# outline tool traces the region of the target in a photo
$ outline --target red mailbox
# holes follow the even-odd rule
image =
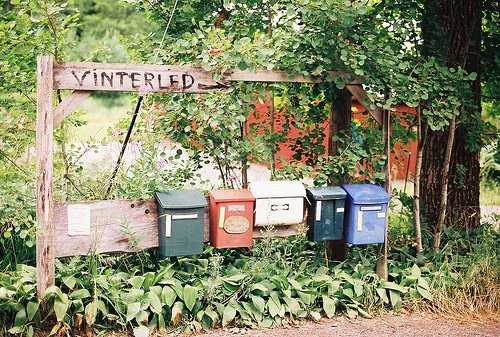
[[[252,245],[255,198],[249,190],[242,189],[240,190],[217,190],[209,191],[210,201],[210,239],[212,247],[220,248],[251,247]]]

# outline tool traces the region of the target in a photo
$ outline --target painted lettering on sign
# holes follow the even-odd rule
[[[146,88],[152,92],[189,93],[204,93],[216,90],[229,88],[228,81],[218,81],[214,80],[212,73],[199,67],[180,65],[109,64],[78,62],[70,62],[68,63],[55,63],[54,68],[54,88],[59,89],[85,91],[113,91],[136,92],[141,88]]]
[[[186,73],[182,74],[178,74],[165,72],[150,72],[146,71],[142,72],[128,71],[100,71],[96,69],[88,69],[86,70],[71,70],[71,74],[78,85],[83,88],[88,86],[92,86],[100,88],[130,88],[137,89],[142,86],[146,86],[153,90],[165,90],[171,88],[178,88],[184,90],[191,88],[195,83],[195,78],[191,75]]]

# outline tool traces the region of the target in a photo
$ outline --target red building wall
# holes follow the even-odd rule
[[[415,169],[417,145],[412,140],[409,145],[405,146],[399,143],[395,145],[390,157],[392,178],[395,179],[404,179],[408,176],[411,181],[413,178]],[[283,125],[288,124],[290,129],[288,134],[290,141],[278,145],[279,149],[276,154],[276,158],[284,158],[287,163],[297,161],[293,158],[294,152],[293,145],[302,135],[305,131],[294,127],[294,120],[285,120],[283,113],[276,109],[275,112],[275,126],[274,131],[279,132],[283,131]],[[249,125],[258,123],[264,128],[269,128],[269,101],[264,104],[255,101],[255,112],[249,116],[247,123],[247,129],[249,129]],[[353,100],[353,119],[359,121],[362,126],[370,122],[361,104]],[[322,145],[327,153],[327,146],[329,135],[328,121],[319,126],[324,130],[325,136],[324,140],[318,145]],[[395,114],[414,114],[415,110],[406,106],[395,106],[396,110]],[[276,160],[277,168],[282,164]]]

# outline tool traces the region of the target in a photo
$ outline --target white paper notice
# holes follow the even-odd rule
[[[79,235],[90,235],[90,205],[76,204],[67,206],[68,226],[68,235],[72,236]]]

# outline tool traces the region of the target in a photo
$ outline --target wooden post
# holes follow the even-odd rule
[[[36,208],[37,228],[36,251],[37,283],[37,294],[40,299],[46,288],[54,284],[54,277],[55,273],[54,262],[54,228],[53,197],[53,65],[54,61],[52,56],[39,56],[37,59],[37,112],[36,135],[36,151],[37,155],[36,166],[37,177],[36,178]]]
[[[391,182],[390,159],[390,154],[391,150],[390,145],[391,132],[390,119],[390,110],[385,110],[383,116],[382,131],[383,135],[384,151],[386,153],[387,159],[384,167],[385,175],[386,179],[384,187],[389,194],[391,194]],[[387,262],[388,250],[387,238],[388,226],[388,216],[386,216],[386,222],[384,239],[384,243],[379,245],[379,254],[377,258],[376,271],[377,274],[381,279],[388,280],[388,266]]]
[[[331,138],[335,135],[339,136],[341,131],[348,131],[350,127],[352,111],[352,95],[347,89],[339,90],[334,88],[334,100],[330,105],[330,121],[329,130],[328,153],[329,156],[335,156],[339,154],[339,146],[338,142],[334,142]],[[342,240],[326,241],[326,251],[328,260],[339,261],[343,261],[346,259],[347,247],[345,240],[341,239]],[[348,177],[342,177],[342,182],[347,183]],[[330,183],[332,183],[333,177],[330,178]]]

